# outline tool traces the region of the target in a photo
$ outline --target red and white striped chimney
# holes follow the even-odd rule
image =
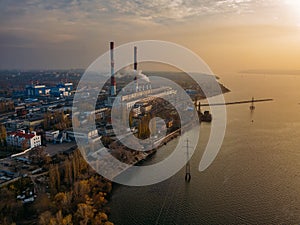
[[[135,90],[138,91],[138,85],[137,78],[138,72],[137,68],[138,70],[137,65],[138,67],[137,58],[137,48],[138,47],[134,46],[134,67],[135,75],[134,79],[135,83]]]
[[[115,96],[116,94],[116,83],[114,73],[114,42],[110,42],[110,49],[111,65],[111,85],[110,94],[111,96]]]
[[[138,47],[134,46],[134,70],[138,71],[137,70],[137,48]]]

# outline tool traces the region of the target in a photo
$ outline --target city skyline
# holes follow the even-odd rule
[[[182,1],[158,0],[149,2],[135,1],[56,1],[47,1],[33,0],[24,2],[4,0],[0,4],[1,8],[0,49],[0,69],[55,69],[86,68],[99,56],[108,50],[107,43],[113,40],[117,46],[129,42],[143,40],[154,39],[174,42],[192,50],[207,62],[214,72],[218,74],[235,72],[254,69],[295,70],[299,69],[298,62],[300,55],[300,47],[299,43],[300,33],[300,4],[295,0],[281,0],[269,1],[246,0]]]

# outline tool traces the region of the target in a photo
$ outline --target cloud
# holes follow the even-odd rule
[[[155,21],[172,20],[181,20],[192,17],[197,16],[202,16],[215,14],[234,13],[249,13],[253,12],[256,7],[261,7],[268,6],[275,2],[270,0],[200,0],[154,0],[150,1],[136,0],[115,0],[106,2],[105,6],[107,10],[113,12],[125,15],[132,15],[143,18],[150,18]]]
[[[157,22],[162,22],[166,20],[181,20],[195,16],[201,16],[214,14],[235,13],[246,13],[253,12],[254,8],[272,4],[275,1],[267,0],[153,0],[149,1],[139,0],[116,0],[110,1],[88,0],[90,1],[82,0],[40,0],[18,1],[3,0],[0,4],[1,17],[10,17],[22,15],[33,11],[42,10],[50,12],[57,11],[66,12],[65,17],[75,20],[77,19],[71,15],[83,15],[86,19],[95,20],[102,16],[119,17],[130,16],[134,16],[142,20],[151,20]]]
[[[36,55],[32,54],[25,59],[32,61],[31,65],[39,67],[48,66],[48,61],[41,65],[41,58],[49,54],[55,62],[74,59],[74,66],[78,66],[78,61],[84,61],[80,65],[85,66],[101,52],[107,51],[107,43],[112,40],[119,44],[131,41],[147,39],[159,39],[184,43],[192,42],[191,46],[195,46],[195,39],[200,37],[194,35],[201,33],[202,39],[206,34],[207,30],[213,32],[219,31],[219,25],[230,24],[235,25],[241,21],[257,24],[256,20],[261,19],[265,24],[267,16],[274,18],[274,14],[268,14],[262,9],[272,7],[275,3],[283,0],[154,0],[148,1],[136,0],[27,0],[0,0],[0,53],[0,58],[6,58],[9,52],[11,61],[15,60],[14,65],[23,64],[23,58],[17,61],[19,55],[24,55],[36,50]],[[279,23],[282,23],[282,14],[276,13]],[[0,62],[0,67],[7,67],[4,61]],[[255,14],[256,10],[262,10],[263,13]],[[211,38],[209,31],[207,37]],[[239,15],[245,15],[245,19]],[[249,13],[253,15],[248,18]]]

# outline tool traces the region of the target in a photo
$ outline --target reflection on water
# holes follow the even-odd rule
[[[128,225],[137,224],[214,224],[251,223],[270,224],[287,223],[291,224],[300,223],[300,111],[300,90],[300,76],[260,75],[226,75],[221,80],[232,92],[225,95],[226,101],[245,100],[254,98],[274,98],[275,102],[255,104],[256,108],[252,115],[248,105],[227,106],[228,121],[226,133],[223,145],[216,159],[210,167],[201,174],[198,170],[198,166],[209,136],[210,124],[201,124],[200,140],[196,152],[191,161],[192,180],[188,185],[184,180],[184,169],[168,180],[157,185],[136,188],[116,185],[110,205],[112,210],[111,219],[116,224]],[[156,155],[148,163],[152,164],[169,154],[176,145],[176,140],[160,149]]]

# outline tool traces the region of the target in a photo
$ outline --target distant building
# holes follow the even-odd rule
[[[48,87],[47,89],[45,85],[29,85],[27,86],[26,87],[26,95],[31,97],[35,97],[49,94],[50,90]]]
[[[57,138],[59,134],[59,130],[54,131],[52,130],[50,131],[46,131],[45,134],[46,141],[51,142],[52,142]]]
[[[7,134],[7,138],[6,139],[7,143],[9,146],[13,146],[18,148],[25,149],[36,147],[41,145],[41,137],[40,135],[36,135],[36,132],[27,133],[26,134],[24,130],[20,130],[22,131],[11,132]]]
[[[36,115],[31,117],[30,117],[25,120],[24,121],[24,125],[28,127],[34,127],[40,125],[44,122],[44,117],[41,115]]]
[[[60,97],[61,96],[70,96],[72,91],[73,91],[73,83],[65,83],[63,84],[61,83],[57,85],[58,86],[52,87],[50,89],[50,94],[54,96]]]
[[[74,140],[76,136],[77,141],[81,141],[81,143],[95,143],[95,142],[100,140],[101,136],[98,135],[98,130],[96,129],[88,130],[76,131],[76,132],[70,129],[66,131],[68,138]]]
[[[24,128],[24,121],[22,120],[15,119],[17,120],[9,120],[5,123],[5,127],[7,131],[15,131],[20,130]]]
[[[140,90],[137,92],[132,92],[126,93],[120,96],[108,96],[106,104],[108,107],[112,107],[113,104],[124,107],[126,110],[130,109],[137,103],[141,101],[143,102],[147,102],[156,98],[163,98],[166,96],[175,96],[177,93],[177,91],[170,87],[166,87],[152,88],[150,84],[146,89]],[[149,110],[149,108],[146,109]]]
[[[55,86],[51,87],[47,87],[46,85],[30,85],[26,86],[26,92],[25,90],[26,96],[33,98],[31,97],[53,96],[59,97],[64,96],[70,96],[73,90],[73,83],[60,83]]]
[[[15,107],[15,111],[18,116],[23,116],[27,114],[26,105],[25,103],[21,103],[23,104],[19,104]]]
[[[14,101],[13,103],[12,99],[8,98],[2,98],[1,96],[0,101],[0,113],[10,112],[15,110]]]
[[[113,136],[114,134],[113,126],[111,124],[107,124],[105,128],[105,135],[108,136]]]
[[[99,109],[98,109],[91,111],[84,112],[84,117],[82,118],[86,118],[90,116],[94,116],[96,120],[102,119],[106,117],[105,116],[107,112],[108,108],[101,108]]]

